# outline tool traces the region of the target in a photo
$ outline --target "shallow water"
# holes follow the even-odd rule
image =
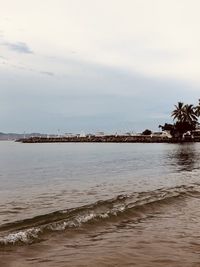
[[[0,142],[0,266],[168,266],[200,266],[200,235],[198,234],[200,223],[199,215],[200,193],[200,144],[91,144],[23,144],[11,142]]]

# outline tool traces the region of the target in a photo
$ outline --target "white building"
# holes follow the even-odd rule
[[[96,131],[95,136],[100,137],[105,136],[105,133],[100,131],[101,132],[97,132]]]
[[[86,137],[86,135],[83,131],[80,133],[80,137]]]
[[[76,135],[72,133],[65,133],[64,136],[67,137],[75,137]]]
[[[171,134],[167,131],[164,131],[160,132],[153,132],[151,135],[151,137],[159,137],[157,136],[163,137],[172,138]]]

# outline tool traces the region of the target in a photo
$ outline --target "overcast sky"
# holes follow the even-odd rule
[[[7,132],[37,132],[56,133],[59,128],[61,132],[91,132],[100,131],[111,132],[140,131],[147,128],[158,131],[158,125],[171,120],[170,113],[174,105],[179,101],[196,104],[200,96],[200,18],[199,14],[200,6],[200,0],[68,0],[0,0],[0,131]]]

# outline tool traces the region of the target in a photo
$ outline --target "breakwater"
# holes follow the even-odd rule
[[[85,142],[86,143],[92,142],[97,143],[171,143],[180,142],[180,140],[174,138],[170,138],[161,136],[147,136],[143,135],[137,136],[124,136],[120,135],[118,136],[112,135],[109,135],[105,136],[99,136],[73,137],[33,137],[16,140],[19,142],[26,143],[53,143],[60,142],[81,143]],[[187,141],[192,141],[190,140],[184,140]]]

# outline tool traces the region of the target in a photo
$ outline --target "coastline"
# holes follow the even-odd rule
[[[21,139],[16,140],[16,142],[27,143],[59,143],[57,142],[64,143],[66,142],[71,143],[175,143],[194,142],[200,142],[200,138],[189,139],[187,138],[183,140],[181,140],[177,138],[171,138],[160,136],[147,136],[143,135],[137,136],[122,136],[109,135],[105,136],[96,136],[76,137],[33,137]]]

